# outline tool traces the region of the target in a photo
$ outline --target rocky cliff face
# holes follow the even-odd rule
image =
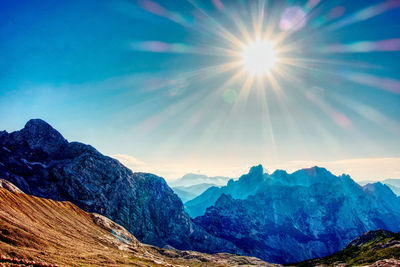
[[[370,230],[383,229],[394,231],[400,231],[400,199],[386,186],[378,183],[361,187],[348,176],[344,175],[339,177],[333,175],[325,169],[316,167],[298,171],[292,174],[281,171],[268,175],[253,177],[247,181],[250,184],[256,181],[254,188],[258,188],[254,194],[242,199],[238,199],[226,193],[222,193],[214,205],[208,208],[205,214],[194,219],[194,221],[205,228],[208,232],[232,242],[248,255],[256,256],[271,262],[288,263],[332,254],[345,247],[348,242],[362,233]],[[229,183],[224,192],[230,192]],[[241,183],[246,183],[242,180],[250,176],[241,177]]]
[[[173,192],[162,178],[146,173],[134,173],[112,158],[103,155],[91,146],[76,142],[69,142],[58,132],[45,122],[38,119],[28,121],[22,130],[10,133],[4,131],[0,132],[0,178],[4,178],[10,181],[26,193],[55,200],[66,200],[71,202],[86,211],[99,213],[111,219],[124,227],[141,241],[162,247],[167,245],[180,249],[189,249],[207,252],[223,251],[230,252],[237,251],[236,247],[229,242],[214,237],[206,232],[200,227],[194,224],[184,211],[182,202]]]

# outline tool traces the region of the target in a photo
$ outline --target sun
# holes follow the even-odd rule
[[[271,70],[275,65],[276,61],[277,63],[276,51],[273,44],[267,40],[257,40],[244,46],[241,55],[241,64],[244,66],[245,70],[254,75],[254,74],[261,75],[265,74],[269,74]]]

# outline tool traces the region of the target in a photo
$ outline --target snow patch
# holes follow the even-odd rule
[[[47,168],[48,166],[40,162],[28,162],[28,164],[33,165],[39,165],[44,168]]]
[[[38,165],[44,168],[47,168],[48,166],[40,162],[30,162],[23,158],[20,160],[22,161],[26,164],[31,165]],[[31,167],[29,166],[28,166],[29,168]]]
[[[26,159],[22,158],[21,157],[21,161],[24,162],[27,167],[32,170],[32,168],[28,165],[28,161]]]

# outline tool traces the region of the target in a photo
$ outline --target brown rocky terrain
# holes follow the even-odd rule
[[[140,243],[137,239],[121,226],[101,215],[85,212],[70,202],[64,201],[55,201],[48,199],[31,196],[20,192],[17,188],[3,179],[0,183],[0,266],[49,266],[53,265],[66,266],[97,266],[101,265],[114,266],[130,265],[135,266],[248,266],[252,265],[261,266],[276,266],[262,261],[256,258],[240,256],[226,253],[208,254],[190,251],[183,251],[171,249],[163,249]]]

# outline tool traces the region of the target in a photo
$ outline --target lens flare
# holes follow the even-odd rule
[[[382,128],[398,134],[399,125],[389,114],[381,113],[372,103],[350,98],[365,89],[382,91],[380,95],[398,97],[400,85],[396,70],[386,68],[383,64],[391,54],[400,51],[400,39],[397,32],[393,35],[385,35],[361,39],[362,33],[348,34],[353,27],[400,7],[400,0],[381,0],[373,5],[364,4],[355,10],[348,0],[336,5],[328,1],[313,0],[301,1],[271,1],[267,0],[233,1],[213,0],[209,1],[187,0],[191,12],[184,12],[180,9],[173,10],[165,1],[153,0],[137,0],[141,10],[166,19],[196,33],[185,41],[172,39],[156,40],[130,40],[128,49],[148,53],[178,54],[183,67],[187,61],[194,62],[198,60],[199,64],[189,68],[181,68],[176,71],[166,70],[162,81],[153,81],[148,92],[154,92],[154,102],[164,106],[164,91],[169,98],[165,108],[134,128],[145,137],[154,130],[162,127],[164,122],[171,124],[179,122],[179,132],[173,126],[168,141],[162,142],[167,146],[180,145],[181,138],[185,138],[187,133],[196,132],[197,143],[193,147],[201,148],[216,139],[220,133],[229,133],[232,143],[247,141],[250,127],[241,127],[251,120],[259,124],[257,129],[266,145],[272,151],[281,144],[283,134],[291,140],[301,140],[295,144],[300,144],[305,132],[312,128],[333,151],[340,147],[332,130],[350,137],[362,147],[367,140],[372,144],[373,140],[367,138],[359,127],[364,125],[356,120],[359,117]],[[132,16],[137,15],[137,10],[128,9],[124,1],[124,14],[132,10]],[[368,62],[371,57],[377,60],[373,65]],[[325,88],[323,96],[316,86]],[[308,151],[308,146],[302,146],[299,150]],[[347,38],[340,38],[342,30]],[[148,108],[148,103],[144,103],[144,108]]]
[[[279,26],[282,31],[288,31],[290,30],[295,31],[299,30],[305,26],[306,24],[306,14],[300,7],[294,6],[295,7],[290,7],[286,9],[282,15]]]

